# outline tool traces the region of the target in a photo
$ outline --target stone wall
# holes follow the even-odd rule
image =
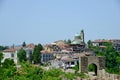
[[[79,62],[81,63],[79,65],[80,69],[79,67],[80,71],[80,72],[84,73],[88,73],[88,68],[90,64],[93,64],[97,66],[97,74],[100,75],[101,75],[101,72],[98,71],[105,69],[105,57],[91,56],[83,56],[85,57],[80,57]]]

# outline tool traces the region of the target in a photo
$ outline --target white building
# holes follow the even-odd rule
[[[4,62],[5,59],[10,58],[8,59],[13,59],[16,65],[18,63],[18,59],[17,56],[18,50],[11,48],[9,49],[7,49],[2,52],[3,54],[3,58],[2,62]]]

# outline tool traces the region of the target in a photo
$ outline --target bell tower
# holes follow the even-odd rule
[[[80,34],[82,42],[84,43],[84,29],[83,31],[82,29]]]

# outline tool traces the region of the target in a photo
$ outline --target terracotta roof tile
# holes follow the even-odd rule
[[[15,49],[11,48],[10,49],[6,49],[2,52],[15,52],[17,50]]]

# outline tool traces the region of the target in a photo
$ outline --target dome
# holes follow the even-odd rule
[[[81,35],[77,33],[76,35],[75,33],[75,36],[79,36]]]
[[[79,44],[84,43],[80,40],[75,40],[70,44]]]

